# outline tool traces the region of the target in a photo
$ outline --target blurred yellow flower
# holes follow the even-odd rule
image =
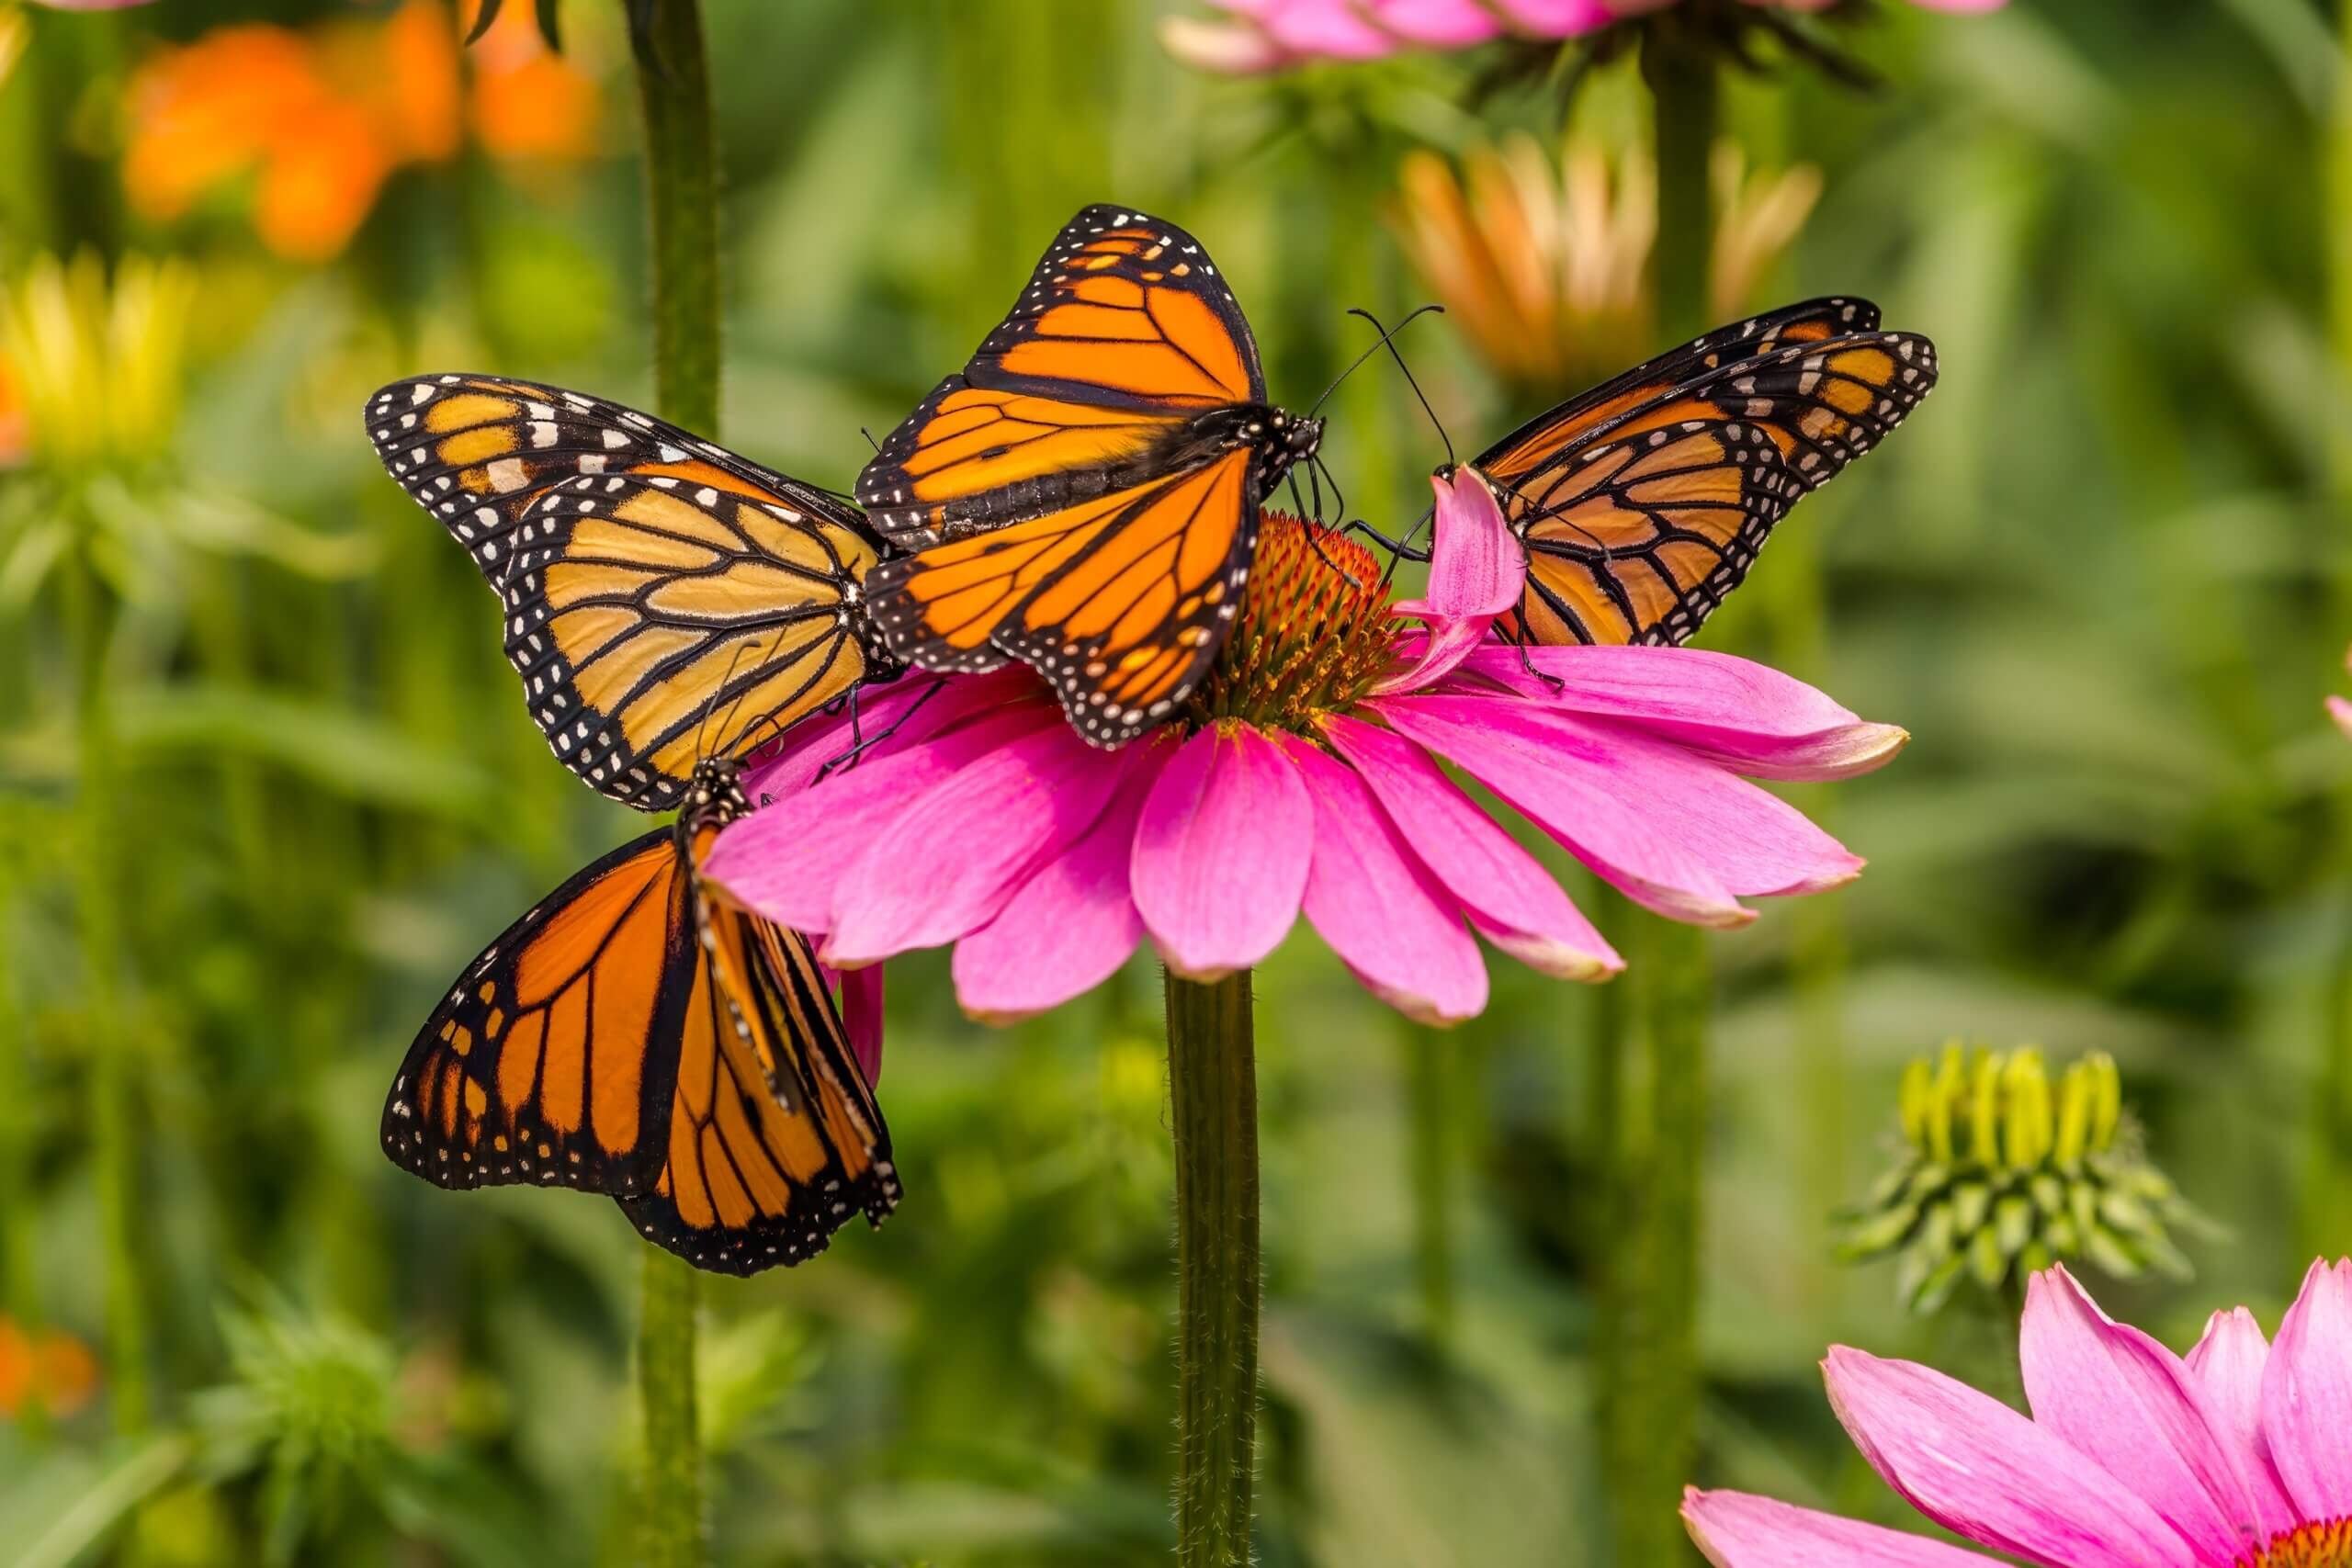
[[[340,253],[373,208],[386,179],[401,166],[445,162],[457,154],[468,122],[488,152],[499,159],[578,160],[594,151],[598,96],[594,82],[543,45],[525,17],[501,17],[481,42],[470,85],[450,15],[439,0],[408,0],[381,21],[339,21],[302,31],[265,23],[227,26],[152,57],[135,74],[129,97],[131,128],[123,173],[132,208],[153,221],[172,221],[228,181],[251,175],[254,226],[267,247],[288,259],[321,262]]]
[[[122,257],[110,281],[97,254],[85,251],[69,263],[49,254],[36,257],[17,287],[0,294],[0,357],[21,424],[21,451],[28,459],[52,469],[72,470],[106,462],[136,467],[165,451],[178,416],[186,333],[196,294],[195,273],[178,258]]]
[[[1432,152],[1416,152],[1403,164],[1394,220],[1409,257],[1498,376],[1517,386],[1549,391],[1593,380],[1644,358],[1653,334],[1646,272],[1657,231],[1657,192],[1654,164],[1639,150],[1614,155],[1595,141],[1573,137],[1557,161],[1533,137],[1521,133],[1472,152],[1457,166]],[[1715,149],[1712,168],[1717,220],[1711,289],[1718,320],[1734,317],[1801,228],[1821,192],[1819,172],[1803,165],[1777,175],[1750,175],[1739,149],[1725,142]]]

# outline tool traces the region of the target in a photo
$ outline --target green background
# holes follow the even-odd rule
[[[379,1156],[374,1121],[408,1035],[458,965],[544,889],[640,824],[570,780],[527,723],[469,563],[376,468],[357,413],[375,384],[415,369],[490,368],[650,400],[636,126],[616,7],[569,6],[568,42],[603,84],[603,152],[560,170],[458,162],[398,174],[343,257],[307,267],[270,257],[231,198],[166,229],[140,223],[119,197],[124,73],[160,40],[254,15],[300,26],[351,6],[174,3],[103,18],[29,11],[28,50],[0,88],[0,277],[51,252],[182,254],[198,278],[186,402],[166,457],[123,475],[0,473],[0,1303],[106,1350],[93,1067],[127,1067],[135,1242],[153,1357],[149,1434],[117,1435],[106,1398],[60,1423],[0,1426],[0,1539],[130,1563],[623,1562],[637,1244],[609,1202],[548,1191],[436,1192]],[[2342,401],[2352,256],[2329,249],[2328,148],[2345,58],[2329,16],[2303,0],[2025,0],[1985,18],[1886,7],[1846,41],[1884,81],[1859,95],[1803,66],[1731,88],[1726,122],[1759,158],[1819,164],[1825,200],[1760,299],[1859,291],[1939,344],[1943,386],[1886,452],[1797,512],[1702,644],[1769,660],[1916,739],[1883,773],[1802,796],[1871,866],[1857,885],[1710,940],[1717,974],[1700,1324],[1707,1382],[1698,1478],[1894,1520],[1904,1512],[1850,1453],[1814,1369],[1832,1341],[1923,1358],[2008,1393],[2007,1305],[1968,1301],[1925,1323],[1896,1307],[1892,1268],[1833,1264],[1826,1219],[1887,1161],[1899,1068],[1947,1037],[2114,1053],[2156,1156],[2221,1229],[2188,1240],[2193,1285],[2092,1281],[2107,1306],[2185,1348],[2211,1307],[2246,1301],[2271,1325],[2307,1261],[2352,1237],[2352,747],[2322,715],[2352,627]],[[1240,84],[1200,78],[1166,57],[1147,0],[710,0],[729,244],[724,440],[831,486],[1002,312],[1053,229],[1085,200],[1144,205],[1211,244],[1258,329],[1276,399],[1307,403],[1365,338],[1346,304],[1389,312],[1424,299],[1383,216],[1401,153],[1560,118],[1543,89],[1470,98],[1479,62],[1415,60]],[[1166,1560],[1171,1440],[1170,1169],[1156,972],[1141,959],[1102,991],[1005,1032],[962,1021],[939,953],[893,964],[883,1099],[909,1194],[896,1219],[801,1269],[706,1288],[715,1551],[727,1563],[1145,1563]],[[1486,1016],[1441,1036],[1387,1012],[1304,930],[1259,972],[1267,1275],[1261,1558],[1273,1565],[1597,1562],[1590,1314],[1593,996],[1495,958]],[[1369,367],[1334,399],[1328,451],[1358,513],[1390,527],[1419,514],[1438,444],[1392,373]],[[42,574],[24,541],[104,515],[103,787],[89,787],[64,569]],[[1472,449],[1538,405],[1503,394],[1439,319],[1406,340],[1458,444]],[[1605,138],[1643,134],[1623,67],[1596,79],[1582,115]]]

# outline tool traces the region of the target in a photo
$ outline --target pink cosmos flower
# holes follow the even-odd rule
[[[1546,39],[1583,36],[1634,15],[1665,8],[1675,0],[1210,0],[1227,15],[1224,18],[1172,17],[1162,23],[1163,42],[1180,59],[1197,67],[1230,73],[1252,73],[1282,69],[1317,60],[1359,61],[1382,57],[1408,49],[1459,50],[1505,36]],[[1981,12],[1998,8],[2006,0],[1913,0],[1923,7],[1951,12]],[[1836,0],[1745,0],[1747,4],[1808,10],[1822,9]]]
[[[1605,979],[1623,962],[1540,863],[1444,772],[1451,761],[1639,903],[1680,920],[1725,927],[1754,918],[1740,897],[1814,892],[1849,880],[1862,863],[1794,809],[1743,777],[1826,780],[1875,769],[1908,739],[1765,668],[1720,654],[1655,647],[1531,649],[1532,671],[1491,627],[1522,591],[1525,556],[1483,482],[1466,472],[1439,484],[1437,553],[1425,599],[1391,605],[1371,553],[1330,532],[1268,513],[1242,606],[1214,675],[1191,700],[1191,716],[1114,752],[1087,746],[1040,680],[1017,665],[980,675],[909,680],[864,705],[866,744],[854,767],[823,770],[850,745],[846,716],[809,731],[745,778],[750,794],[772,802],[722,833],[705,871],[762,915],[819,936],[825,963],[851,972],[915,948],[955,943],[954,981],[965,1010],[989,1021],[1033,1015],[1082,993],[1119,968],[1146,936],[1180,976],[1209,980],[1258,964],[1304,914],[1370,990],[1413,1018],[1448,1024],[1477,1014],[1488,987],[1475,932],[1538,970],[1569,979]]]
[[[1930,1519],[1991,1550],[2047,1568],[2344,1568],[2352,1562],[2352,1261],[2314,1262],[2271,1345],[2245,1308],[2213,1314],[2203,1337],[2184,1359],[2138,1330],[2109,1319],[2062,1267],[2033,1277],[2022,1322],[2020,1357],[2031,1417],[1928,1368],[1834,1348],[1825,1364],[1831,1403],[1860,1450],[1889,1483]],[[1695,1540],[1717,1568],[1986,1568],[1991,1560],[1948,1545],[1744,1494],[1690,1491],[1682,1511]]]

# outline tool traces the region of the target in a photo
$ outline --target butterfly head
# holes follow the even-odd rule
[[[751,811],[752,807],[740,784],[741,763],[733,757],[717,756],[702,758],[695,763],[682,798],[681,826],[724,825]]]

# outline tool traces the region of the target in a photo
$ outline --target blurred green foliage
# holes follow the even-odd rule
[[[565,42],[601,93],[594,153],[545,165],[460,154],[395,170],[338,258],[294,264],[257,242],[235,187],[163,225],[122,198],[126,74],[156,49],[237,19],[305,26],[356,11],[332,0],[181,0],[143,12],[9,12],[24,47],[0,87],[0,279],[17,291],[53,257],[168,257],[192,279],[180,409],[162,446],[0,477],[0,1311],[99,1348],[96,1402],[0,1428],[0,1536],[29,1564],[617,1562],[634,1431],[627,1363],[636,1243],[607,1203],[540,1191],[435,1192],[375,1153],[380,1096],[413,1028],[455,968],[537,894],[637,825],[570,782],[526,723],[472,568],[376,470],[357,414],[374,385],[422,367],[491,368],[649,400],[640,211],[620,7],[569,6]],[[1864,291],[1940,344],[1944,386],[1889,450],[1797,513],[1705,642],[1775,660],[1917,739],[1884,774],[1804,796],[1872,866],[1857,886],[1722,937],[1701,1324],[1708,1375],[1702,1479],[1896,1517],[1829,1419],[1812,1367],[1832,1339],[1920,1356],[2000,1387],[2008,1328],[1971,1315],[1907,1320],[1885,1275],[1837,1269],[1828,1219],[1894,1149],[1902,1064],[1949,1034],[2113,1055],[2159,1162],[2226,1235],[2188,1243],[2198,1281],[2101,1285],[2105,1304],[2183,1344],[2212,1304],[2277,1309],[2314,1248],[2350,1248],[2352,750],[2321,716],[2352,626],[2331,301],[2324,164],[2344,56],[2310,0],[2152,8],[2124,0],[2024,0],[1967,21],[1893,7],[1851,40],[1887,85],[1855,96],[1804,72],[1730,86],[1728,123],[1760,159],[1822,165],[1823,204],[1768,292]],[[1248,84],[1190,77],[1159,52],[1149,0],[710,0],[729,241],[726,434],[758,457],[833,486],[994,320],[1069,210],[1107,197],[1166,210],[1209,241],[1252,314],[1278,398],[1309,400],[1365,337],[1345,304],[1392,313],[1420,299],[1382,217],[1402,153],[1558,119],[1541,88],[1472,101],[1476,63],[1417,60]],[[936,957],[894,964],[884,1099],[909,1195],[896,1219],[801,1270],[712,1284],[703,1372],[717,1552],[728,1563],[1143,1564],[1165,1560],[1170,1455],[1170,1168],[1153,975],[1140,963],[1094,998],[1001,1033],[961,1021]],[[1589,996],[1498,962],[1490,1012],[1443,1038],[1399,1021],[1304,934],[1260,971],[1268,1301],[1262,1556],[1270,1565],[1594,1562],[1589,1378]],[[1329,456],[1377,525],[1418,515],[1438,445],[1395,377],[1368,367],[1336,396]],[[1416,367],[1465,449],[1519,417],[1440,320],[1407,335]],[[150,1365],[108,1363],[107,1248],[132,1248]],[[1625,137],[1623,68],[1589,85],[1588,129]],[[130,1229],[108,1240],[104,1138],[119,1143]],[[93,1084],[116,1070],[130,1085],[113,1134],[93,1122]],[[114,1396],[143,1380],[153,1418],[119,1435]]]

